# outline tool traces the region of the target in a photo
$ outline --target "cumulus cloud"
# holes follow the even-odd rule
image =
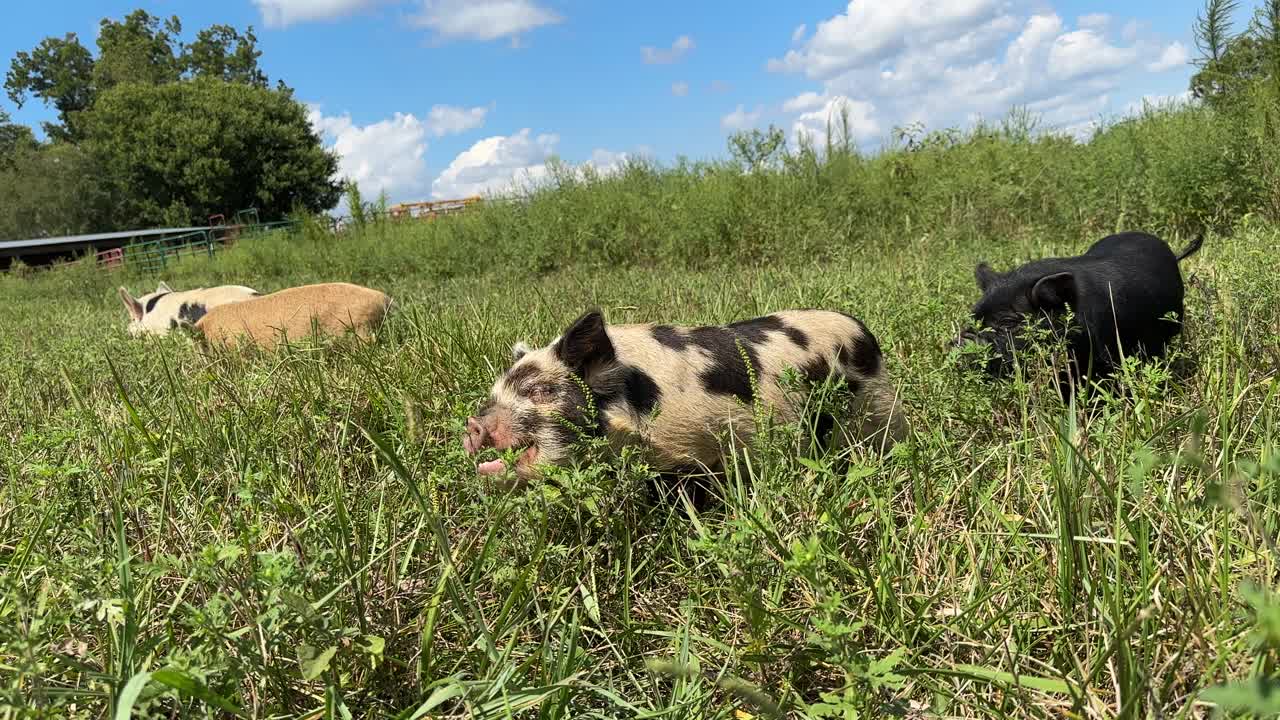
[[[1137,47],[1119,47],[1112,45],[1100,34],[1092,30],[1077,30],[1056,37],[1049,51],[1048,66],[1051,76],[1059,80],[1070,80],[1122,68],[1133,63],[1138,57]]]
[[[1186,65],[1190,59],[1189,50],[1183,43],[1175,41],[1167,46],[1156,60],[1146,66],[1150,72],[1162,72]]]
[[[259,11],[266,27],[281,28],[299,23],[337,19],[380,4],[384,0],[253,0]]]
[[[772,72],[799,74],[817,81],[821,87],[785,101],[781,111],[793,115],[793,128],[810,130],[829,102],[842,97],[865,105],[853,105],[851,120],[860,138],[871,138],[887,128],[919,122],[933,128],[964,124],[985,116],[1001,116],[1017,104],[1040,114],[1043,126],[1078,134],[1106,110],[1127,79],[1176,60],[1179,52],[1154,41],[1142,26],[1100,14],[1081,16],[1071,28],[1052,11],[1029,13],[1023,0],[925,0],[909,4],[876,3],[854,0],[839,14],[818,23],[812,33],[783,55],[767,61]]]
[[[670,64],[680,60],[695,47],[694,41],[687,35],[681,35],[675,40],[670,49],[657,48],[650,46],[641,47],[642,58],[646,64]]]
[[[730,131],[744,130],[755,126],[763,113],[763,109],[760,105],[751,111],[745,110],[744,105],[739,104],[734,111],[726,115],[721,118],[721,126],[723,130]]]
[[[803,40],[804,36],[807,31],[807,24],[801,24],[794,29],[791,37],[791,41],[793,45],[799,44]]]
[[[385,190],[392,199],[404,199],[425,192],[427,184],[426,160],[428,125],[411,114],[396,113],[391,118],[363,126],[355,124],[349,114],[325,116],[317,105],[311,105],[307,116],[314,129],[339,156],[338,176],[355,182],[365,197],[372,198]]]
[[[864,0],[852,0],[844,13],[819,23],[812,37],[798,49],[789,51],[783,58],[770,60],[767,66],[771,71],[803,72],[811,78],[820,79],[886,59],[914,45],[924,47],[955,37],[959,31],[968,31],[1007,16],[1004,0],[927,0],[911,3],[868,2]]]
[[[550,177],[549,163],[555,152],[561,138],[554,134],[533,135],[531,129],[525,128],[513,135],[484,138],[457,156],[432,184],[432,193],[435,198],[456,198],[489,194],[502,194],[539,185]],[[596,149],[588,160],[578,165],[564,165],[565,170],[581,175],[586,167],[600,175],[608,175],[621,169],[632,156],[628,153]]]
[[[881,131],[880,123],[875,119],[875,106],[869,102],[854,100],[844,96],[826,98],[818,96],[810,97],[814,93],[806,93],[788,102],[792,108],[816,108],[799,114],[793,124],[793,136],[797,143],[803,138],[820,148],[826,146],[829,130],[836,141],[847,140],[857,145],[876,137]]]
[[[428,124],[431,134],[437,137],[461,133],[482,126],[490,108],[482,106],[467,108],[445,105],[434,105],[428,113]]]
[[[560,137],[551,133],[533,136],[529,127],[509,136],[494,136],[482,139],[458,155],[432,184],[432,194],[438,198],[454,198],[508,190],[516,183],[539,182],[548,176],[546,164],[554,153]]]
[[[801,112],[808,111],[823,105],[826,100],[824,96],[816,92],[809,91],[787,100],[782,104],[782,110],[787,113]]]
[[[603,149],[595,149],[591,156],[581,167],[589,167],[596,173],[600,175],[608,175],[618,172],[632,158],[628,152],[616,152]]]
[[[537,28],[562,22],[562,17],[530,0],[423,0],[422,11],[411,19],[414,25],[436,31],[442,39],[473,39],[489,41],[509,36],[515,45],[520,35]]]
[[[683,97],[688,95],[689,91],[689,83],[681,81],[683,82],[677,82],[672,84],[671,89],[672,94],[677,97]]]

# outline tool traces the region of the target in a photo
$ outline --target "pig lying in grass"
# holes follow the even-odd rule
[[[521,482],[535,475],[538,465],[569,465],[573,446],[580,433],[607,438],[612,448],[634,443],[647,447],[649,463],[662,473],[718,469],[722,459],[721,438],[728,429],[738,443],[746,442],[754,433],[753,400],[758,397],[782,422],[795,419],[804,400],[785,390],[780,380],[789,367],[810,384],[833,378],[844,380],[846,414],[819,424],[832,428],[832,440],[841,446],[866,440],[884,447],[903,437],[906,429],[894,388],[887,379],[877,341],[860,321],[843,313],[815,310],[791,310],[723,326],[685,328],[668,325],[607,325],[599,309],[582,314],[557,340],[538,350],[516,345],[513,365],[497,380],[477,416],[468,418],[463,446],[470,455],[489,449],[520,452],[512,469],[501,458],[478,464],[480,475],[497,475],[512,470]]]
[[[195,324],[209,309],[229,303],[243,301],[261,295],[255,289],[243,286],[228,285],[177,292],[161,281],[156,291],[136,299],[123,287],[119,287],[119,295],[129,315],[127,330],[131,336],[152,335],[165,335],[178,326]]]
[[[1104,237],[1080,256],[1036,260],[1002,274],[981,262],[974,273],[982,296],[971,312],[978,325],[964,330],[955,342],[957,347],[973,341],[992,350],[984,369],[992,377],[1009,373],[1015,354],[1027,344],[1026,327],[1029,322],[1066,339],[1070,364],[1063,386],[1066,391],[1070,379],[1111,374],[1123,356],[1154,358],[1163,356],[1168,342],[1180,333],[1184,304],[1184,287],[1178,263],[1200,249],[1204,238],[1198,236],[1182,254],[1176,255],[1164,241],[1150,234],[1129,232]]]
[[[194,324],[197,337],[207,346],[234,348],[247,344],[270,349],[286,339],[295,341],[312,336],[313,326],[321,335],[338,336],[350,332],[362,339],[369,339],[382,323],[391,305],[391,299],[382,292],[349,283],[323,283],[290,288],[239,303],[220,306],[209,311]]]

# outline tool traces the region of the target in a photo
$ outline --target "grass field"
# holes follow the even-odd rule
[[[0,716],[13,717],[224,717],[663,717],[1208,717],[1207,687],[1260,676],[1235,692],[1261,703],[1280,643],[1280,608],[1270,597],[1280,563],[1273,541],[1279,531],[1280,291],[1275,274],[1280,228],[1239,217],[1182,266],[1189,281],[1187,331],[1172,362],[1128,368],[1121,392],[1099,392],[1082,407],[1064,407],[1035,363],[1017,381],[993,385],[960,372],[945,348],[975,297],[973,264],[1079,252],[1106,231],[1144,220],[1180,250],[1199,214],[1156,216],[1153,184],[1071,198],[1067,181],[1034,172],[1046,152],[1068,158],[1070,146],[999,140],[985,180],[982,138],[942,152],[839,162],[753,174],[702,169],[580,183],[519,206],[495,208],[432,224],[367,226],[335,240],[306,232],[244,242],[216,258],[185,261],[163,277],[177,288],[236,281],[267,291],[316,279],[360,281],[393,294],[400,308],[373,346],[291,350],[275,357],[205,358],[183,339],[129,340],[115,284],[149,292],[156,278],[97,274],[83,266],[0,283]],[[913,436],[886,459],[856,458],[847,474],[834,475],[832,457],[798,457],[782,427],[741,456],[722,489],[726,502],[705,511],[646,501],[646,471],[629,456],[559,473],[516,494],[479,479],[460,442],[463,421],[485,394],[516,339],[543,344],[592,304],[614,322],[719,323],[790,307],[827,307],[857,314],[878,337],[907,408]],[[938,179],[911,198],[822,191],[928,169]]]

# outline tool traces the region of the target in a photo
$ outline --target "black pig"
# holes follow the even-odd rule
[[[992,351],[984,369],[991,377],[1008,374],[1015,354],[1027,343],[1025,332],[1028,323],[1048,329],[1067,340],[1070,379],[1107,376],[1125,355],[1152,359],[1164,355],[1167,343],[1180,332],[1184,305],[1184,288],[1178,263],[1201,248],[1204,236],[1198,236],[1184,252],[1177,256],[1163,240],[1144,232],[1126,232],[1103,237],[1081,256],[1035,260],[1003,274],[997,272],[984,262],[977,265],[975,275],[982,296],[971,311],[978,327],[966,328],[954,342],[957,347],[971,341],[989,346]],[[1073,312],[1071,322],[1066,319],[1068,308]]]

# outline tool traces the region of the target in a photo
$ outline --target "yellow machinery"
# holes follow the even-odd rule
[[[394,219],[408,218],[433,220],[436,216],[459,212],[463,211],[469,207],[482,201],[481,196],[471,196],[463,199],[408,203],[401,203],[389,208],[389,214]]]

